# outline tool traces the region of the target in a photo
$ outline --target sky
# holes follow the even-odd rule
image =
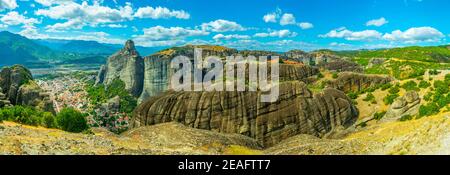
[[[450,6],[450,1],[446,0],[225,0],[103,0],[0,0],[0,30],[13,32],[32,39],[46,39],[91,40],[103,43],[122,44],[129,39],[135,40],[136,45],[151,47],[169,47],[190,44],[206,44],[221,45],[239,49],[285,51],[296,49],[309,51],[320,49],[346,50],[388,48],[392,47],[442,45],[448,44],[447,39],[450,35],[450,14],[447,10]]]

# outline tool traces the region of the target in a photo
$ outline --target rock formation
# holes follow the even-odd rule
[[[356,63],[342,59],[334,59],[333,61],[327,62],[323,62],[318,64],[317,66],[325,69],[328,70],[340,72],[347,72],[345,71],[352,72],[362,73],[363,69],[361,66]]]
[[[3,105],[26,105],[36,107],[44,110],[54,112],[53,103],[50,99],[49,94],[45,93],[37,84],[33,79],[30,71],[24,67],[19,65],[15,65],[15,66],[3,68],[0,73],[0,100]]]
[[[136,49],[133,41],[130,40],[126,42],[125,47],[115,54],[108,58],[107,65],[101,68],[97,77],[97,84],[103,84],[107,85],[111,83],[116,79],[120,79],[124,82],[127,90],[133,95],[137,97],[141,94],[143,85],[144,60],[139,54]]]
[[[367,88],[372,87],[379,85],[390,83],[393,79],[387,76],[373,75],[368,75],[356,73],[348,72],[344,72],[339,74],[338,78],[330,81],[329,80],[327,86],[333,88],[343,91],[346,93],[351,92],[355,92],[360,91]]]
[[[409,115],[413,116],[419,112],[420,104],[421,100],[418,93],[415,91],[408,91],[404,96],[397,98],[394,102],[389,108],[385,116],[386,117],[383,117],[382,121],[391,121],[400,119],[402,116]]]
[[[134,113],[134,117],[132,123],[133,127],[143,126],[175,121],[190,127],[201,129],[210,130],[222,133],[235,133],[245,135],[254,138],[261,144],[265,146],[271,146],[285,139],[298,134],[308,134],[318,136],[323,136],[328,133],[339,127],[348,127],[355,123],[358,116],[358,111],[352,104],[351,100],[342,92],[335,89],[327,88],[322,93],[314,94],[308,90],[305,83],[297,81],[289,81],[280,84],[280,95],[278,101],[274,103],[260,103],[259,98],[262,92],[173,92],[169,91],[158,97],[154,97],[138,106]]]
[[[283,54],[283,58],[289,60],[299,62],[301,62],[306,65],[316,65],[333,61],[340,58],[340,57],[335,55],[332,53],[328,51],[317,51],[309,53],[299,50],[292,50]]]

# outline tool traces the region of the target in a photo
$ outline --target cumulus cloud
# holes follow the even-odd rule
[[[276,23],[279,18],[281,13],[281,9],[277,8],[275,12],[269,13],[263,16],[263,18],[264,22],[269,23]]]
[[[436,29],[431,27],[414,27],[416,28],[411,28],[405,31],[396,30],[390,33],[386,33],[382,38],[390,41],[397,41],[409,43],[424,42],[435,42],[439,41],[443,38],[445,37],[443,33]]]
[[[388,23],[390,21],[387,21],[383,16],[382,18],[376,19],[371,20],[366,23],[366,26],[375,26],[379,27]]]
[[[224,40],[237,39],[250,39],[251,37],[247,35],[242,35],[234,34],[228,35],[218,34],[214,36],[213,39],[217,41],[219,40],[226,39]]]
[[[319,35],[319,37],[326,38],[343,38],[347,40],[357,41],[358,40],[373,40],[380,39],[382,36],[383,35],[379,32],[375,30],[354,31],[349,30],[344,27],[341,28],[333,30],[328,33],[323,35]]]
[[[138,9],[134,16],[140,18],[149,18],[154,19],[169,18],[188,19],[190,18],[190,14],[182,10],[171,10],[167,8],[163,7],[155,7],[157,8],[149,7],[143,7]]]
[[[285,13],[281,18],[280,23],[280,25],[289,25],[296,24],[296,20],[294,15],[289,13]]]
[[[73,0],[34,0],[35,2],[40,4],[44,6],[50,6],[58,4],[65,4],[75,1]]]
[[[302,29],[304,30],[313,28],[315,26],[311,23],[307,22],[301,22],[303,23],[299,23],[298,26]]]
[[[45,39],[49,37],[48,35],[39,33],[37,28],[34,26],[25,26],[22,28],[24,28],[23,30],[19,32],[19,34],[28,38],[33,39]]]
[[[143,29],[144,33],[143,35],[140,35],[136,37],[137,39],[142,40],[149,40],[153,41],[162,40],[176,40],[183,39],[187,37],[196,36],[202,36],[209,35],[209,32],[204,31],[195,29],[190,29],[179,27],[173,27],[167,28],[160,26],[154,26],[156,27],[147,28]]]
[[[60,4],[56,6],[53,6],[47,9],[40,9],[35,12],[36,15],[45,16],[53,19],[64,20],[68,20],[63,23],[57,23],[53,25],[46,27],[51,30],[68,29],[77,29],[81,28],[86,25],[95,26],[99,24],[120,22],[133,19],[133,10],[130,3],[128,3],[124,6],[116,9],[110,8],[111,7],[101,6],[97,1],[92,5],[90,5],[85,1],[80,4],[72,2],[70,3]]]
[[[21,25],[32,26],[32,25],[40,23],[41,22],[34,18],[28,18],[22,15],[15,11],[11,11],[6,14],[1,16],[0,21],[4,23],[6,25],[12,25],[10,26]]]
[[[0,11],[2,11],[6,9],[10,9],[10,10],[14,9],[18,7],[16,0],[0,0]]]
[[[245,29],[245,28],[239,24],[233,21],[223,20],[224,19],[220,19],[218,20],[212,21],[208,23],[203,23],[201,26],[202,30],[206,31],[221,32],[240,31],[246,30]]]
[[[276,37],[283,38],[290,37],[294,37],[298,35],[296,32],[292,32],[289,30],[277,30],[273,31],[269,31],[268,33],[257,33],[253,36],[256,37]]]

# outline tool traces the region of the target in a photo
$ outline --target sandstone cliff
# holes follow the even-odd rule
[[[139,54],[136,49],[133,41],[130,40],[126,42],[125,47],[110,57],[108,58],[106,66],[101,68],[97,77],[97,84],[103,84],[107,85],[111,83],[116,79],[122,80],[125,84],[127,90],[133,95],[137,97],[141,94],[142,91],[144,66],[144,60]]]
[[[321,137],[339,127],[349,127],[355,122],[358,116],[358,111],[352,104],[350,99],[342,92],[334,89],[325,89],[322,93],[312,94],[307,88],[305,83],[297,81],[280,83],[280,97],[276,103],[260,103],[259,98],[262,92],[167,92],[159,97],[155,97],[141,104],[135,111],[133,121],[133,127],[143,126],[175,121],[191,127],[200,129],[211,130],[222,133],[236,133],[248,136],[254,138],[261,144],[265,146],[270,146],[278,143],[282,140],[298,134],[308,134]]]
[[[48,94],[43,91],[34,81],[30,71],[24,67],[19,65],[15,65],[15,66],[3,68],[0,73],[0,98],[2,102],[0,103],[4,106],[11,105],[26,105],[36,107],[44,110],[54,112],[53,103],[50,99]]]
[[[333,88],[343,91],[346,93],[351,92],[355,92],[360,91],[367,88],[385,84],[389,83],[394,80],[391,77],[378,75],[368,75],[356,73],[348,72],[343,72],[338,75],[338,78],[333,80],[329,81],[327,86]]]

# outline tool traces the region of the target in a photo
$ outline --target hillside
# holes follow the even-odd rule
[[[117,51],[117,48],[108,46],[97,42],[95,41],[79,41],[73,40],[75,41],[70,41],[67,43],[59,47],[58,50],[66,52],[70,52],[84,54],[104,54],[108,55],[112,54]]]
[[[390,49],[368,50],[348,51],[334,52],[339,55],[354,58],[368,59],[373,58],[395,58],[407,60],[413,60],[427,62],[442,63],[446,63],[450,62],[450,50],[448,46],[430,46],[426,47],[412,46],[411,47],[395,48]]]
[[[26,38],[20,35],[15,34],[8,32],[4,31],[0,33],[0,58],[1,56],[0,64],[13,64],[30,62],[39,61],[40,59],[45,60],[53,59],[60,55],[49,48],[38,44],[33,41]]]

